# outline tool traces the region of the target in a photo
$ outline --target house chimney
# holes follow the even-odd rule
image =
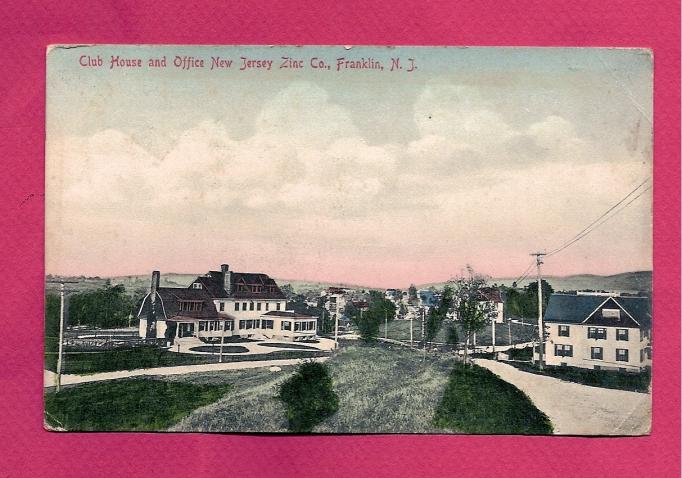
[[[229,265],[227,264],[223,264],[221,265],[221,269],[223,276],[223,284],[224,288],[228,295],[231,294],[231,273],[229,270]]]
[[[160,279],[160,272],[158,271],[153,271],[152,276],[150,288],[150,293],[152,301],[156,301],[155,300],[156,293],[159,287]]]

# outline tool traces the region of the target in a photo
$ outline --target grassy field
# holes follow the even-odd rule
[[[638,373],[633,373],[614,371],[586,369],[571,367],[547,367],[541,371],[535,365],[527,363],[509,362],[509,364],[527,372],[554,377],[563,380],[598,387],[631,391],[640,392],[648,392],[648,388],[651,382],[651,375],[649,371]]]
[[[398,340],[409,341],[410,337],[410,320],[395,320],[388,323],[388,338]],[[530,341],[533,337],[534,327],[527,325],[516,324],[511,323],[511,339],[514,344]],[[509,328],[507,324],[496,324],[495,330],[496,338],[496,345],[509,345]],[[477,345],[490,345],[492,342],[492,326],[488,325],[484,330],[477,334]],[[421,327],[421,321],[413,320],[413,337],[414,341],[420,341],[422,336]],[[446,328],[444,325],[436,337],[434,342],[445,342],[446,336]],[[384,323],[380,328],[380,337],[384,337]],[[461,329],[458,329],[461,341],[463,336]]]
[[[422,433],[438,431],[431,422],[436,408],[446,384],[454,359],[441,355],[428,355],[423,363],[421,354],[402,347],[388,347],[353,345],[344,348],[333,356],[327,363],[339,401],[339,411],[313,429],[314,433]],[[196,411],[173,428],[178,431],[271,432],[287,432],[287,424],[284,405],[276,398],[277,386],[289,377],[296,368],[288,367],[275,374],[266,369],[238,371],[220,374],[198,374],[171,378],[175,380],[190,380],[194,383],[229,383],[234,387],[232,392],[218,402]]]
[[[548,417],[538,410],[524,393],[512,385],[503,381],[491,372],[481,367],[456,364],[453,369],[442,399],[436,411],[434,422],[439,428],[460,430],[467,433],[490,434],[552,434],[552,427]]]
[[[452,356],[441,354],[427,354],[424,361],[420,352],[397,346],[348,344],[326,362],[333,381],[333,388],[339,398],[339,411],[315,427],[313,433],[551,433],[547,419],[537,410],[523,393],[485,370],[475,366],[465,369],[457,364]],[[277,387],[294,373],[296,367],[284,367],[281,372],[273,373],[266,369],[249,370],[167,377],[166,380],[203,384],[229,384],[233,387],[230,393],[217,402],[194,411],[170,429],[177,431],[226,432],[258,432],[281,433],[288,432],[284,406],[277,396]],[[458,404],[466,404],[466,408],[460,408]]]
[[[144,346],[132,348],[118,349],[98,352],[78,352],[65,354],[62,372],[66,374],[90,374],[94,373],[145,368],[212,363],[217,363],[219,347],[216,347],[216,355],[201,355],[170,352],[154,346]],[[223,362],[285,359],[292,358],[307,358],[326,355],[323,351],[276,351],[271,353],[238,356],[223,355]],[[45,355],[45,366],[47,370],[56,371],[57,354],[49,353]]]
[[[166,429],[196,408],[216,401],[230,389],[228,384],[198,384],[145,379],[125,379],[112,381],[89,383],[64,389],[59,393],[51,392],[45,393],[46,424],[52,428],[58,428],[70,431],[153,431]]]

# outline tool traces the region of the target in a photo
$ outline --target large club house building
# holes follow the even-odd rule
[[[139,321],[139,333],[142,338],[173,344],[176,339],[192,337],[211,341],[223,337],[238,336],[242,337],[261,336],[265,338],[291,341],[308,340],[316,337],[317,317],[286,310],[286,298],[274,280],[264,273],[230,272],[228,264],[223,264],[220,271],[210,271],[205,275],[197,277],[187,288],[171,287],[160,287],[160,271],[152,272],[150,291],[144,298],[137,314]]]

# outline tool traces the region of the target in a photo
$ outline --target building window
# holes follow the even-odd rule
[[[263,319],[261,322],[263,330],[264,329],[274,329],[274,321],[272,320]]]
[[[243,303],[242,304],[242,310],[245,311],[247,310],[247,303],[245,302]]]
[[[202,284],[200,283],[193,283],[192,285],[193,289],[202,289]]]
[[[224,302],[220,302],[219,305],[219,311],[224,311],[225,309],[225,304]]]
[[[616,340],[619,341],[628,341],[628,329],[616,329]]]
[[[258,301],[256,308],[259,312],[261,309],[261,305],[263,305],[259,302]]]
[[[234,306],[234,310],[237,311],[241,310],[240,309],[240,304],[237,302],[235,302]]]
[[[224,321],[224,330],[233,330],[233,326],[234,324],[232,320],[226,320],[228,321]]]
[[[591,347],[591,359],[599,360],[603,360],[603,348],[601,347]]]
[[[281,330],[291,330],[291,322],[289,321],[282,321],[281,324]]]
[[[253,311],[255,306],[254,302],[250,302],[249,306],[249,310],[252,311]]]
[[[628,349],[616,349],[616,361],[627,362],[628,362]]]
[[[589,327],[588,328],[588,338],[591,339],[606,339],[607,337],[607,333],[605,328]]]
[[[265,310],[268,311],[269,309],[269,302],[266,302],[265,305]]]
[[[568,357],[572,357],[573,355],[573,346],[569,345],[555,344],[555,356]]]
[[[278,303],[280,302],[276,303],[276,310],[279,311],[280,309],[280,303]]]
[[[604,308],[606,309],[602,309],[602,317],[605,318],[613,318],[620,319],[620,309],[608,309]]]
[[[185,311],[190,312],[200,311],[202,309],[203,303],[202,301],[179,301],[179,307],[181,311]]]
[[[254,285],[253,287],[252,285],[252,292],[257,293],[261,293],[262,291],[262,286],[258,285]]]
[[[569,337],[570,335],[570,327],[566,325],[559,325],[558,335],[562,337]]]

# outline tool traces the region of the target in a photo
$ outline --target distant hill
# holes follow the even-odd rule
[[[605,276],[587,274],[564,276],[542,276],[556,291],[585,290],[601,290],[619,292],[629,292],[642,291],[647,292],[652,290],[652,271],[637,271]],[[511,286],[516,278],[493,278],[488,281],[492,284]],[[435,283],[417,286],[423,288],[433,287],[440,288],[446,283]],[[535,279],[532,277],[526,279],[517,286],[522,287],[527,285]]]
[[[583,290],[601,290],[622,292],[651,291],[652,287],[652,271],[637,271],[605,276],[587,274],[566,276],[543,276],[556,291]],[[109,279],[113,285],[123,284],[130,295],[142,295],[149,289],[150,275],[130,275],[113,277],[71,277],[67,279],[77,279],[79,283],[70,285],[70,289],[91,290],[103,286]],[[320,290],[330,287],[343,287],[368,290],[377,288],[366,286],[338,283],[275,278],[280,287],[289,283],[295,292],[302,293],[312,290]],[[199,274],[175,273],[163,273],[160,282],[161,287],[187,287]],[[515,278],[495,278],[488,280],[492,284],[511,286]],[[418,289],[433,287],[442,288],[446,282],[417,285]],[[530,278],[518,285],[522,288],[534,279]],[[48,290],[57,290],[58,286],[54,284],[48,284]]]

